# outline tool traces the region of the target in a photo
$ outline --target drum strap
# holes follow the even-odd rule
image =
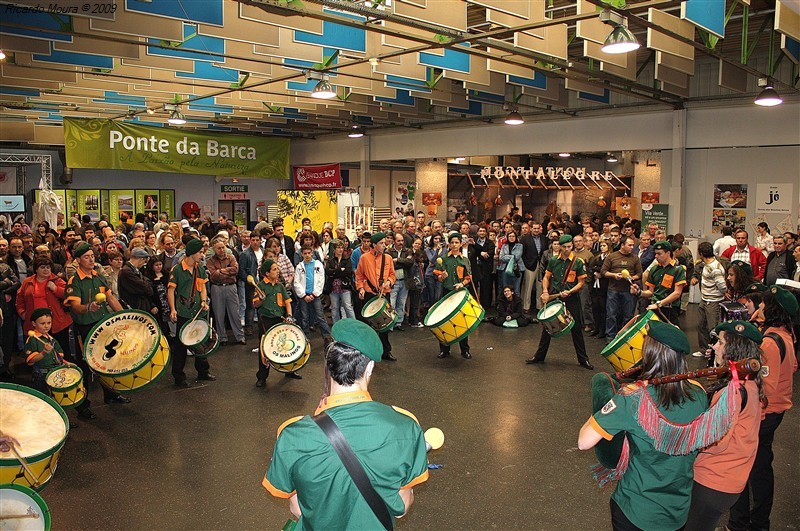
[[[384,280],[384,270],[385,266],[386,254],[382,252],[378,283],[379,287],[376,288],[368,279],[365,279],[367,283],[374,291],[375,295],[381,295],[382,291],[382,287]]]
[[[560,284],[560,285],[562,289],[566,282],[570,272],[571,272],[573,268],[577,258],[577,256],[573,256],[573,258],[567,268],[566,268]]]
[[[334,421],[324,411],[311,417],[325,434],[360,492],[384,528],[388,531],[393,529],[392,521],[385,502],[375,490],[366,474],[362,465],[358,460],[351,447]]]

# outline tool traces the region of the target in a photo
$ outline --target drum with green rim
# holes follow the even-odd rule
[[[207,320],[199,318],[192,321],[189,321],[182,326],[178,336],[180,341],[190,349],[198,357],[204,358],[209,356],[217,351],[220,345],[220,340],[217,333]]]
[[[123,310],[112,314],[96,324],[91,330],[84,345],[84,357],[91,370],[99,376],[100,383],[105,387],[123,393],[140,391],[155,383],[163,374],[169,359],[169,347],[166,339],[162,336],[159,324],[153,316],[145,312],[137,310]]]
[[[70,365],[57,367],[49,371],[46,377],[46,382],[50,390],[51,395],[56,402],[64,408],[73,408],[83,403],[86,397],[86,393],[83,381],[83,375],[82,371],[79,367]]]
[[[430,308],[424,320],[424,325],[429,328],[441,343],[450,346],[466,338],[479,326],[485,314],[484,309],[472,295],[465,289],[459,289],[447,294]]]
[[[380,333],[391,330],[394,327],[398,320],[397,312],[392,308],[390,302],[385,298],[376,296],[365,303],[362,309],[362,316],[373,329]]]
[[[537,314],[537,318],[551,337],[560,337],[570,332],[574,324],[574,319],[571,315],[566,306],[561,300],[553,300],[544,306]]]
[[[41,496],[31,489],[21,485],[7,484],[9,485],[0,485],[0,524],[0,529],[5,530],[32,531],[49,531],[51,527],[51,517],[49,509]]]
[[[650,321],[658,320],[657,315],[650,309],[643,315],[636,315],[619,331],[615,338],[600,352],[617,371],[624,371],[633,367],[641,361],[644,339],[647,334],[647,325]]]
[[[31,388],[14,384],[0,383],[0,428],[4,436],[12,438],[15,442],[8,452],[0,451],[0,484],[11,484],[41,490],[55,473],[60,455],[69,431],[69,421],[63,409],[50,397]],[[13,450],[16,450],[27,463],[29,471],[22,465]]]

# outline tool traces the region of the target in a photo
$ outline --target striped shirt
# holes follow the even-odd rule
[[[725,269],[716,258],[707,263],[699,262],[698,266],[702,265],[701,282],[701,299],[707,302],[719,302],[723,300],[727,289],[725,278]]]
[[[747,246],[741,251],[737,246],[730,258],[731,262],[738,260],[751,265],[751,260],[749,246]]]

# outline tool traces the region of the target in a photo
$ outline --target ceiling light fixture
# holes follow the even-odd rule
[[[167,122],[172,125],[182,125],[186,124],[186,120],[181,112],[176,109],[171,112]]]
[[[464,157],[455,157],[455,163],[460,163],[466,160],[466,158]]]
[[[147,108],[147,110],[146,111],[148,115],[154,115],[156,111],[152,108]]]
[[[562,152],[558,154],[559,157],[564,158],[568,158],[572,155],[570,153],[566,152]]]
[[[0,49],[0,61],[6,59],[6,55],[2,49]]]
[[[606,161],[610,163],[614,163],[618,162],[618,158],[614,155],[612,154],[608,154]]]
[[[510,125],[520,125],[524,123],[524,120],[520,113],[516,110],[513,110],[504,120],[505,124]]]
[[[601,11],[599,17],[602,22],[609,25],[613,28],[601,49],[604,53],[613,54],[622,54],[639,49],[641,45],[632,33],[627,26],[626,19],[617,13],[606,9]]]
[[[758,78],[758,87],[763,87],[762,91],[754,101],[755,104],[760,106],[769,107],[780,105],[783,101],[779,94],[775,90],[768,78]]]
[[[360,138],[364,136],[364,129],[354,125],[352,129],[348,134],[349,139],[350,138]]]
[[[338,95],[329,81],[329,77],[325,74],[318,71],[311,70],[306,72],[307,80],[310,81],[317,81],[317,82],[311,93],[311,97],[318,99],[330,99],[334,98]]]

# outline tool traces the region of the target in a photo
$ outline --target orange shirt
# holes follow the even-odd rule
[[[753,465],[758,444],[759,428],[762,414],[757,385],[754,381],[745,381],[747,400],[745,408],[739,411],[738,415],[730,429],[718,442],[703,450],[698,454],[694,464],[694,480],[705,487],[721,492],[735,494],[743,491]],[[712,398],[712,407],[720,399],[721,389]]]
[[[359,261],[356,271],[356,290],[363,288],[367,292],[378,296],[377,290],[382,288],[379,285],[381,260],[381,256],[377,256],[371,251],[362,255]],[[385,254],[383,273],[383,281],[390,280],[390,287],[382,289],[383,293],[387,294],[391,292],[391,287],[394,283],[396,279],[394,267],[392,258]]]
[[[762,343],[762,378],[764,390],[769,403],[763,414],[780,413],[792,408],[793,375],[798,369],[798,365],[794,350],[792,336],[782,328],[771,327],[764,331],[764,339]],[[775,341],[765,336],[769,332],[774,332],[781,336],[784,342],[786,351],[784,359],[781,363],[780,351]]]

